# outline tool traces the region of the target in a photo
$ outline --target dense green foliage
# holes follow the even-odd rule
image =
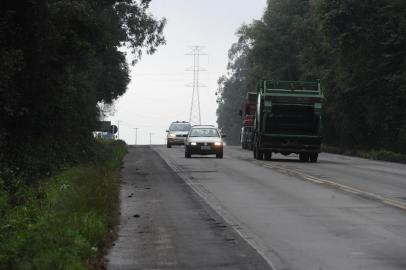
[[[73,270],[78,269],[99,268],[101,260],[98,258],[103,255],[103,251],[108,241],[108,236],[112,228],[117,224],[119,193],[119,171],[122,159],[126,152],[126,145],[121,140],[97,145],[97,161],[91,164],[77,166],[67,169],[48,179],[30,187],[23,185],[19,187],[17,192],[11,195],[4,191],[4,183],[0,177],[0,269],[36,269],[47,270],[68,269]],[[17,205],[11,201],[18,201]]]
[[[0,19],[0,173],[9,176],[4,179],[6,186],[12,186],[12,179],[22,179],[28,183],[51,172],[62,165],[89,160],[94,154],[94,141],[92,137],[92,131],[100,114],[97,103],[110,103],[125,92],[129,79],[129,72],[124,53],[119,48],[125,46],[134,53],[133,61],[137,61],[143,51],[153,53],[157,47],[165,41],[162,35],[165,20],[157,20],[148,13],[149,0],[27,0],[19,1],[5,0],[1,2]]]
[[[341,1],[319,0],[315,1],[303,0],[269,0],[262,18],[248,25],[243,25],[238,32],[239,41],[232,46],[229,53],[229,75],[219,78],[218,105],[218,125],[229,134],[230,143],[238,143],[241,121],[238,112],[241,108],[246,92],[255,90],[255,83],[260,78],[283,80],[308,80],[321,79],[325,97],[323,116],[323,126],[325,142],[345,149],[383,149],[406,154],[406,2],[402,0],[345,0]]]

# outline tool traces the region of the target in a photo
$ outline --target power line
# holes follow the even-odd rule
[[[203,86],[199,84],[199,72],[202,71],[206,71],[200,67],[200,56],[202,55],[206,55],[206,54],[202,52],[203,47],[199,46],[193,46],[192,48],[192,52],[187,54],[193,56],[193,67],[192,69],[188,69],[188,71],[193,71],[193,83],[191,86],[193,89],[192,94],[192,98],[190,107],[189,122],[192,124],[201,124],[201,117],[200,102],[199,87],[203,87]]]

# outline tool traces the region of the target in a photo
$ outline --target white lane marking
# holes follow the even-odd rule
[[[284,267],[280,267],[276,268],[274,262],[273,263],[274,258],[271,259],[267,254],[272,254],[273,252],[263,244],[259,237],[255,235],[250,231],[240,222],[234,217],[233,217],[222,208],[221,205],[214,196],[211,196],[211,194],[203,185],[193,182],[186,174],[182,169],[178,167],[175,161],[171,158],[166,156],[157,148],[152,148],[167,164],[167,165],[183,179],[187,185],[191,187],[193,191],[207,203],[219,216],[223,218],[226,223],[260,255],[273,270],[280,269]],[[278,255],[274,255],[272,257],[276,256]]]
[[[318,184],[323,185],[327,185],[338,189],[347,192],[358,195],[361,195],[378,200],[384,204],[401,209],[402,210],[406,210],[406,204],[402,202],[382,196],[377,194],[362,190],[349,186],[341,184],[328,180],[312,176],[305,173],[296,169],[290,169],[277,165],[272,165],[261,162],[259,162],[261,166],[268,168],[273,169],[297,176],[305,180]]]

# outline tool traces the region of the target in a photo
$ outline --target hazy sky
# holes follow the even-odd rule
[[[153,133],[151,137],[153,144],[164,144],[166,136],[165,131],[173,120],[188,121],[192,94],[192,88],[186,85],[193,83],[193,73],[185,70],[193,66],[193,57],[186,54],[191,51],[191,46],[198,45],[203,46],[206,56],[201,56],[201,66],[208,71],[200,72],[200,82],[207,87],[200,88],[200,97],[202,124],[211,124],[216,125],[216,111],[217,107],[215,93],[217,89],[217,80],[221,75],[226,74],[227,56],[229,48],[237,39],[235,33],[242,23],[249,23],[253,20],[261,17],[266,4],[266,0],[151,0],[150,12],[157,18],[166,17],[167,23],[164,33],[167,41],[166,45],[159,47],[156,53],[150,56],[145,54],[140,62],[131,68],[131,82],[126,93],[115,102],[115,114],[107,119],[116,124],[120,120],[120,138],[125,140],[129,144],[135,144],[135,132],[134,128],[138,128],[137,144],[150,144],[149,133]]]

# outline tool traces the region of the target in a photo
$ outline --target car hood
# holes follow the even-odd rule
[[[218,137],[189,137],[188,140],[188,142],[196,142],[196,143],[200,142],[204,143],[205,142],[209,143],[218,142],[222,142],[222,139]]]

